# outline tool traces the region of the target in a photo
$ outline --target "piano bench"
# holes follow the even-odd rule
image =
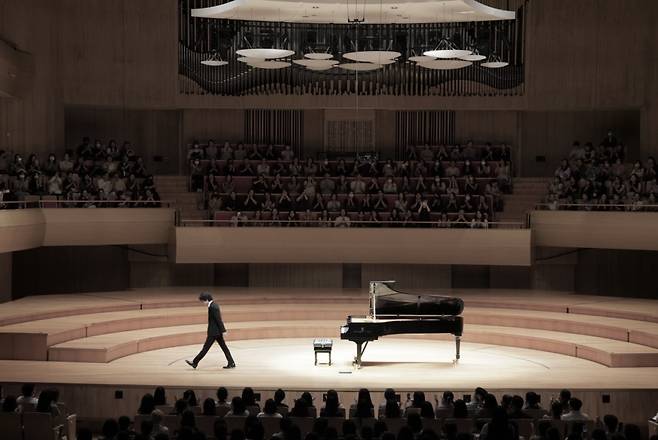
[[[333,344],[333,340],[326,338],[318,338],[313,340],[314,353],[315,359],[315,365],[318,366],[318,353],[327,353],[329,360],[328,365],[332,365],[331,356],[332,348]]]

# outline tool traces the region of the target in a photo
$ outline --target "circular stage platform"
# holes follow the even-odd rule
[[[171,288],[88,294],[29,297],[0,305],[0,382],[26,381],[76,384],[213,386],[219,377],[226,385],[315,389],[401,386],[433,388],[446,385],[468,387],[484,382],[499,387],[555,387],[566,382],[581,388],[617,387],[622,388],[653,388],[658,374],[658,301],[590,296],[534,291],[447,291],[438,293],[465,299],[462,359],[453,365],[455,347],[451,334],[385,336],[367,346],[361,371],[350,365],[357,350],[353,342],[340,340],[339,329],[349,315],[366,314],[368,301],[365,290],[309,289],[214,289],[229,330],[226,337],[240,367],[232,371],[219,370],[221,351],[215,346],[197,371],[190,370],[182,360],[193,357],[205,339],[207,311],[195,298],[204,288]],[[325,337],[334,339],[333,366],[313,366],[312,338]]]
[[[78,412],[87,417],[134,412],[140,396],[160,384],[180,395],[185,388],[194,388],[202,397],[213,395],[218,385],[226,386],[233,393],[248,385],[267,396],[280,387],[293,394],[308,390],[320,395],[331,387],[349,397],[362,386],[378,392],[390,386],[405,392],[421,389],[433,395],[447,389],[467,394],[478,385],[503,393],[522,393],[530,389],[541,391],[548,399],[563,387],[578,389],[591,412],[617,411],[641,414],[643,409],[627,402],[658,401],[658,301],[531,291],[448,291],[435,293],[464,298],[465,327],[459,364],[453,363],[455,347],[452,335],[418,335],[386,336],[369,344],[360,370],[351,365],[357,350],[353,342],[340,340],[339,329],[349,315],[366,314],[368,299],[365,290],[330,290],[171,288],[88,294],[29,297],[0,305],[0,381],[6,392],[16,392],[22,382],[57,385],[66,399],[88,403]],[[207,311],[195,298],[204,289],[216,294],[229,330],[226,338],[239,366],[233,370],[222,370],[225,359],[216,345],[195,371],[183,362],[196,354],[205,338]],[[320,336],[334,339],[333,365],[314,366],[312,340]],[[613,403],[601,408],[601,393],[611,394]]]
[[[228,342],[238,366],[235,370],[223,370],[226,361],[219,347],[214,346],[195,371],[183,361],[193,358],[200,348],[200,344],[155,350],[124,357],[106,364],[72,363],[67,362],[31,363],[11,374],[16,380],[37,376],[50,382],[61,383],[74,378],[76,382],[155,386],[163,384],[170,386],[215,389],[219,384],[232,388],[240,388],[248,385],[263,390],[275,390],[280,387],[290,390],[325,391],[330,388],[348,391],[366,387],[377,391],[392,386],[405,389],[472,389],[485,383],[489,388],[504,389],[560,388],[567,384],[578,384],[580,388],[609,388],[613,383],[622,388],[643,388],[653,384],[658,368],[636,368],[631,375],[627,369],[614,369],[589,361],[558,354],[520,348],[471,343],[462,343],[462,360],[454,364],[454,344],[450,341],[387,337],[371,343],[365,353],[362,369],[353,368],[352,362],[355,352],[355,344],[348,341],[334,340],[331,366],[323,364],[315,366],[312,339],[306,338],[244,340]],[[319,355],[319,362],[326,362],[326,355]]]

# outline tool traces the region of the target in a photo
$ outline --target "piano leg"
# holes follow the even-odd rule
[[[461,337],[459,336],[455,336],[456,350],[456,357],[455,361],[458,361],[460,358],[460,341]]]
[[[357,354],[354,360],[354,364],[357,368],[361,368],[361,363],[362,355],[364,352],[367,346],[369,341],[366,341],[365,344],[362,342],[356,342],[357,346]]]

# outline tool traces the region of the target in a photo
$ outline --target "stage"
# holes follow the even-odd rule
[[[195,371],[183,361],[193,358],[200,348],[198,344],[150,351],[120,358],[109,363],[0,361],[3,382],[35,381],[44,383],[108,385],[118,387],[127,385],[153,387],[164,384],[180,388],[216,388],[219,384],[236,389],[247,385],[263,390],[274,390],[280,387],[292,390],[326,391],[329,387],[342,391],[352,391],[364,386],[379,391],[391,386],[406,389],[461,389],[470,390],[484,384],[493,389],[515,389],[560,388],[567,384],[583,389],[643,389],[656,387],[657,368],[613,369],[590,361],[542,351],[473,343],[462,343],[462,357],[458,363],[454,362],[454,342],[443,340],[387,337],[371,343],[365,353],[362,369],[352,367],[356,344],[335,339],[331,365],[315,365],[311,338],[261,339],[228,342],[239,367],[234,370],[222,370],[225,360],[220,349],[214,346]],[[319,355],[319,362],[326,362],[326,355]]]
[[[404,393],[422,389],[432,395],[448,390],[469,395],[479,385],[501,394],[537,390],[547,402],[564,387],[576,390],[591,414],[615,413],[643,419],[656,410],[649,402],[658,402],[658,301],[576,295],[553,292],[499,291],[454,291],[438,292],[465,299],[465,325],[460,361],[454,364],[455,346],[451,335],[387,336],[371,343],[365,352],[362,369],[354,369],[355,343],[340,340],[339,328],[349,314],[365,314],[367,307],[367,292],[351,290],[301,290],[185,288],[33,297],[0,305],[0,380],[6,393],[15,393],[22,382],[58,385],[65,400],[84,403],[74,410],[84,419],[134,413],[141,395],[162,384],[174,395],[181,395],[185,388],[194,388],[201,397],[211,396],[220,384],[235,393],[245,386],[252,386],[266,398],[281,386],[293,396],[308,389],[319,399],[327,389],[334,388],[348,401],[361,386],[377,392],[391,386]],[[227,340],[239,367],[233,370],[222,370],[225,359],[216,345],[195,371],[183,362],[196,354],[205,336],[207,312],[195,297],[201,289],[217,294],[228,329]],[[325,336],[334,340],[332,365],[314,365],[312,339]],[[610,395],[610,403],[602,403],[601,394]],[[326,355],[319,355],[319,360],[326,363]]]

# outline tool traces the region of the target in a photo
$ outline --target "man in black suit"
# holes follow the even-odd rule
[[[199,295],[199,300],[208,306],[208,323],[207,338],[202,349],[196,357],[192,361],[186,360],[187,364],[196,369],[197,365],[201,361],[215,341],[219,344],[228,362],[223,368],[228,369],[235,368],[235,363],[224,339],[223,334],[227,331],[222,320],[219,305],[213,299],[212,295],[204,292]]]

